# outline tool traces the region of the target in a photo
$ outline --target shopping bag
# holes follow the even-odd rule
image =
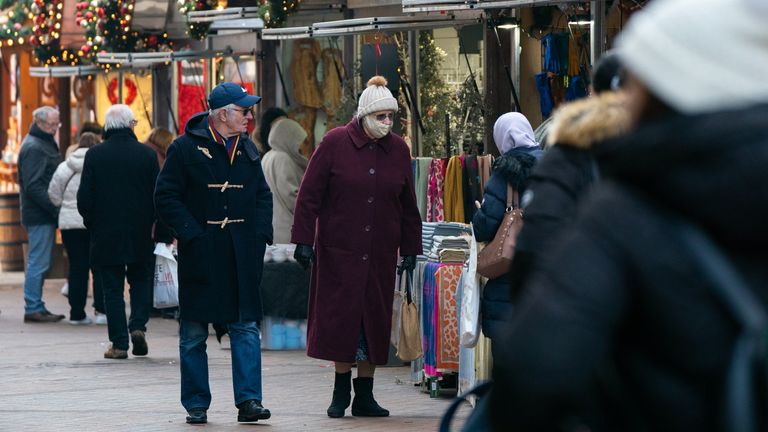
[[[400,337],[401,318],[403,303],[405,298],[405,294],[402,288],[402,284],[404,283],[406,278],[402,276],[397,276],[395,286],[395,291],[393,301],[392,326],[391,325],[390,343],[397,349]]]
[[[476,345],[480,332],[480,318],[479,320],[481,291],[480,288],[480,278],[477,272],[477,262],[478,250],[476,238],[472,229],[473,233],[470,244],[470,253],[467,267],[463,278],[460,312],[460,320],[459,327],[460,331],[459,340],[461,345],[467,348],[471,348]]]
[[[402,304],[400,332],[400,337],[397,346],[397,357],[404,361],[410,361],[415,360],[421,357],[423,353],[420,326],[420,319],[417,305],[413,302],[412,295],[412,281],[413,275],[411,271],[404,273],[405,285],[405,297]]]
[[[154,297],[153,304],[156,309],[174,307],[179,305],[178,296],[178,285],[177,262],[173,254],[171,246],[164,243],[157,243],[156,247],[154,251],[155,257],[154,288]]]

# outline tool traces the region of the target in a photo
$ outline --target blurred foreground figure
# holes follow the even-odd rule
[[[618,46],[627,71],[628,111],[633,131],[626,137],[608,141],[595,148],[602,181],[581,208],[574,226],[566,232],[546,267],[532,272],[495,360],[495,380],[490,413],[496,430],[716,431],[733,429],[724,421],[725,382],[740,327],[724,303],[714,295],[713,282],[698,270],[690,248],[679,242],[676,221],[681,218],[702,228],[732,261],[757,298],[756,305],[765,310],[768,303],[768,268],[765,264],[768,210],[768,107],[768,3],[761,0],[670,0],[654,2],[630,22]]]

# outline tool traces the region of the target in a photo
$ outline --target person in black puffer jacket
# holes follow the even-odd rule
[[[534,431],[584,430],[599,431],[739,431],[729,422],[724,403],[733,400],[727,386],[738,339],[745,329],[725,301],[715,293],[717,284],[681,237],[681,220],[701,228],[729,260],[754,297],[751,307],[768,311],[768,268],[765,263],[768,234],[768,170],[768,82],[764,78],[768,72],[768,5],[762,1],[671,0],[654,3],[634,16],[617,47],[627,70],[627,112],[632,130],[624,137],[612,139],[594,147],[602,179],[583,204],[544,267],[532,272],[494,358],[494,389],[490,395],[489,416],[495,430]],[[755,405],[756,430],[767,430],[764,380],[741,406]],[[721,31],[712,32],[709,25],[717,21]],[[712,58],[712,49],[722,54]]]
[[[527,119],[521,113],[512,112],[501,115],[494,125],[494,140],[502,156],[495,161],[491,176],[485,186],[483,201],[472,220],[477,241],[486,242],[493,240],[505,214],[507,199],[507,184],[511,184],[520,197],[524,195],[528,177],[537,160],[543,153],[534,137],[533,129]],[[501,277],[488,281],[483,290],[481,309],[483,333],[492,340],[498,336],[498,330],[511,315],[512,307],[509,288],[511,274],[507,273]]]

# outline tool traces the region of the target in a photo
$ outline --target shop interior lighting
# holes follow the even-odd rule
[[[235,8],[229,8],[218,10],[192,11],[188,12],[187,17],[188,21],[197,23],[218,21],[223,20],[233,20],[247,18],[259,18],[259,7],[239,7]]]
[[[493,20],[493,25],[498,29],[506,29],[504,30],[514,29],[519,27],[519,23],[516,18],[512,17],[500,17]]]
[[[576,19],[574,20],[570,20],[568,23],[569,26],[589,26],[593,24],[593,20],[581,19]]]

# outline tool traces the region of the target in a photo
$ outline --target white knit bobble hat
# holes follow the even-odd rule
[[[692,114],[742,108],[768,101],[768,5],[768,0],[663,0],[652,2],[649,7],[633,16],[627,27],[619,37],[618,50],[625,67],[642,81],[653,94],[679,112]]]
[[[357,118],[362,118],[370,113],[382,111],[398,111],[398,105],[397,101],[387,87],[387,80],[381,76],[373,76],[367,83],[367,87],[362,93],[359,99],[357,114]]]

